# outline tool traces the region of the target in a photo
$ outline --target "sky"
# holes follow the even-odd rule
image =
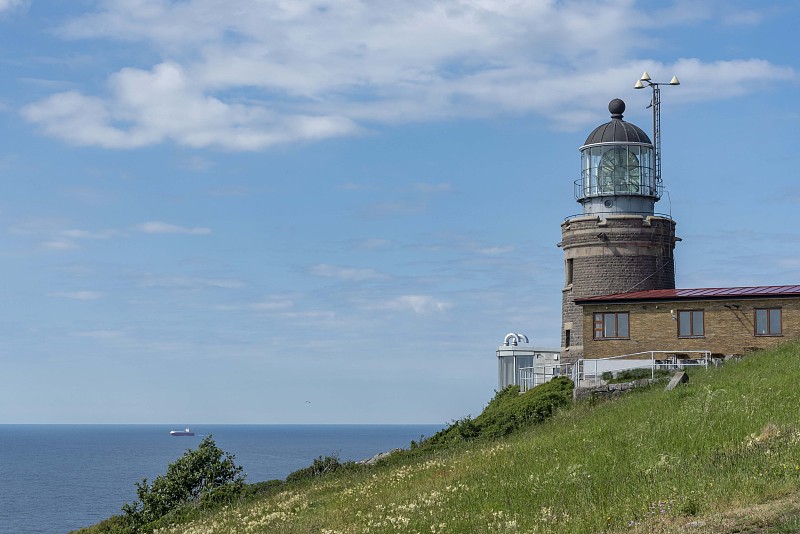
[[[525,333],[536,347],[559,347],[563,266],[559,224],[580,210],[572,189],[580,170],[579,148],[594,127],[609,120],[608,101],[621,97],[627,104],[625,119],[651,132],[650,91],[632,88],[645,69],[659,83],[677,75],[682,85],[661,90],[664,196],[655,209],[677,221],[676,275],[678,288],[800,284],[800,197],[797,166],[800,62],[796,49],[800,2],[785,1],[668,0],[425,0],[0,0],[0,423],[443,423],[479,412],[497,388],[496,350],[508,332]]]

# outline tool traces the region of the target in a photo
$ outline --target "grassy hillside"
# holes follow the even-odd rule
[[[800,370],[800,343],[795,343],[711,370],[692,372],[690,383],[665,393],[662,386],[635,392],[615,401],[566,407],[553,417],[509,436],[492,440],[447,439],[445,445],[416,449],[369,470],[346,470],[318,479],[288,484],[256,499],[213,512],[198,512],[193,522],[163,529],[158,532],[325,532],[425,532],[673,532],[689,525],[691,532],[800,532]]]

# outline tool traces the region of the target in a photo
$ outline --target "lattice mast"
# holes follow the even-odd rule
[[[635,90],[644,88],[646,84],[651,87],[653,92],[651,102],[648,108],[652,108],[653,118],[653,136],[655,176],[657,184],[662,184],[661,169],[661,130],[660,107],[661,102],[660,95],[660,85],[680,85],[680,82],[675,75],[668,84],[656,82],[652,81],[646,70],[634,86]]]

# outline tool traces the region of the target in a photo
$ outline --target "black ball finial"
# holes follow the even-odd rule
[[[622,117],[626,107],[624,101],[618,98],[614,98],[608,105],[608,109],[611,114],[611,119],[622,119]]]

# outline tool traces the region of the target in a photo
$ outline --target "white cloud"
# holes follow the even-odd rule
[[[734,96],[797,77],[797,72],[756,58],[705,63],[691,58],[665,64],[632,56],[630,52],[659,49],[651,30],[679,24],[713,23],[717,18],[757,24],[752,11],[714,3],[698,9],[695,2],[678,1],[651,15],[633,0],[523,1],[470,0],[406,1],[324,0],[316,3],[273,0],[184,0],[106,0],[97,11],[73,19],[59,29],[62,37],[74,39],[109,39],[150,46],[164,59],[149,70],[123,67],[109,77],[106,90],[92,96],[69,90],[24,107],[22,115],[51,135],[79,144],[129,149],[169,141],[191,147],[216,147],[232,150],[256,150],[279,143],[314,140],[356,133],[372,124],[532,113],[547,117],[560,128],[578,128],[596,120],[609,94],[628,86],[642,70],[716,82],[693,84],[683,98],[712,99]]]
[[[27,219],[29,220],[20,221],[9,228],[9,233],[16,235],[31,236],[29,235],[50,234],[57,233],[63,227],[64,222],[58,219],[38,218]]]
[[[94,331],[85,331],[75,332],[71,335],[78,337],[82,337],[101,340],[117,339],[125,336],[127,334],[121,330],[96,330]]]
[[[24,6],[26,6],[29,2],[29,0],[0,0],[0,13]]]
[[[88,239],[99,240],[108,239],[118,235],[118,232],[114,230],[90,231],[75,229],[61,231],[60,234],[65,237],[75,239]]]
[[[766,15],[762,11],[756,10],[744,10],[737,12],[733,12],[725,16],[722,21],[726,24],[738,26],[739,25],[755,25],[763,21]]]
[[[202,235],[206,235],[211,233],[210,228],[198,227],[185,227],[158,221],[153,221],[139,224],[136,228],[145,233],[154,234],[179,234]]]
[[[62,220],[42,218],[37,218],[20,222],[9,228],[9,233],[22,236],[36,236],[43,240],[40,246],[48,250],[72,250],[80,248],[75,240],[100,240],[109,239],[118,235],[118,231],[111,229],[92,231],[73,228],[63,229],[68,223]]]
[[[377,309],[382,309],[402,311],[411,311],[418,314],[425,314],[445,311],[452,306],[448,303],[443,301],[439,301],[430,296],[424,295],[404,295],[373,306]]]
[[[42,126],[47,133],[79,145],[97,145],[108,148],[136,148],[171,140],[183,145],[198,148],[211,146],[239,150],[255,150],[281,142],[318,139],[353,132],[358,129],[351,120],[339,116],[296,113],[277,114],[262,106],[232,103],[202,93],[195,81],[190,79],[180,65],[166,61],[157,65],[150,71],[128,68],[120,70],[109,79],[110,96],[106,99],[87,97],[75,92],[58,93],[21,110],[27,119]]]
[[[158,287],[198,289],[206,287],[226,289],[236,289],[244,287],[245,283],[237,279],[222,279],[179,276],[173,276],[169,277],[149,277],[140,284],[144,287]]]
[[[277,296],[272,296],[253,302],[216,305],[215,309],[223,311],[246,311],[273,312],[290,310],[294,307],[294,303],[291,299]]]
[[[357,241],[354,246],[356,249],[367,250],[378,250],[383,249],[389,247],[392,243],[392,241],[386,239],[378,238],[369,238]]]
[[[336,278],[351,281],[363,281],[381,279],[387,279],[388,275],[372,269],[364,268],[343,267],[326,264],[319,264],[311,267],[310,272],[313,276]]]
[[[495,255],[501,255],[510,253],[514,251],[514,247],[510,246],[492,246],[476,249],[479,254],[494,256]]]
[[[452,192],[453,188],[452,184],[448,183],[414,183],[414,189],[419,192],[424,194],[445,193]]]
[[[196,155],[188,157],[180,162],[180,166],[195,171],[206,171],[214,167],[215,163],[214,161],[208,158]]]
[[[268,299],[252,303],[247,307],[250,309],[260,311],[266,311],[285,310],[293,307],[294,303],[288,299]]]
[[[48,295],[52,297],[64,298],[83,301],[88,301],[95,300],[99,299],[103,297],[103,293],[95,291],[83,290],[85,291],[59,292],[49,293]]]
[[[67,240],[60,239],[56,239],[43,242],[41,246],[48,250],[73,250],[79,248],[78,245],[71,241]]]
[[[381,202],[370,204],[364,207],[360,211],[360,215],[369,218],[380,218],[413,215],[425,212],[428,208],[428,203],[421,200],[396,200],[398,201]]]

